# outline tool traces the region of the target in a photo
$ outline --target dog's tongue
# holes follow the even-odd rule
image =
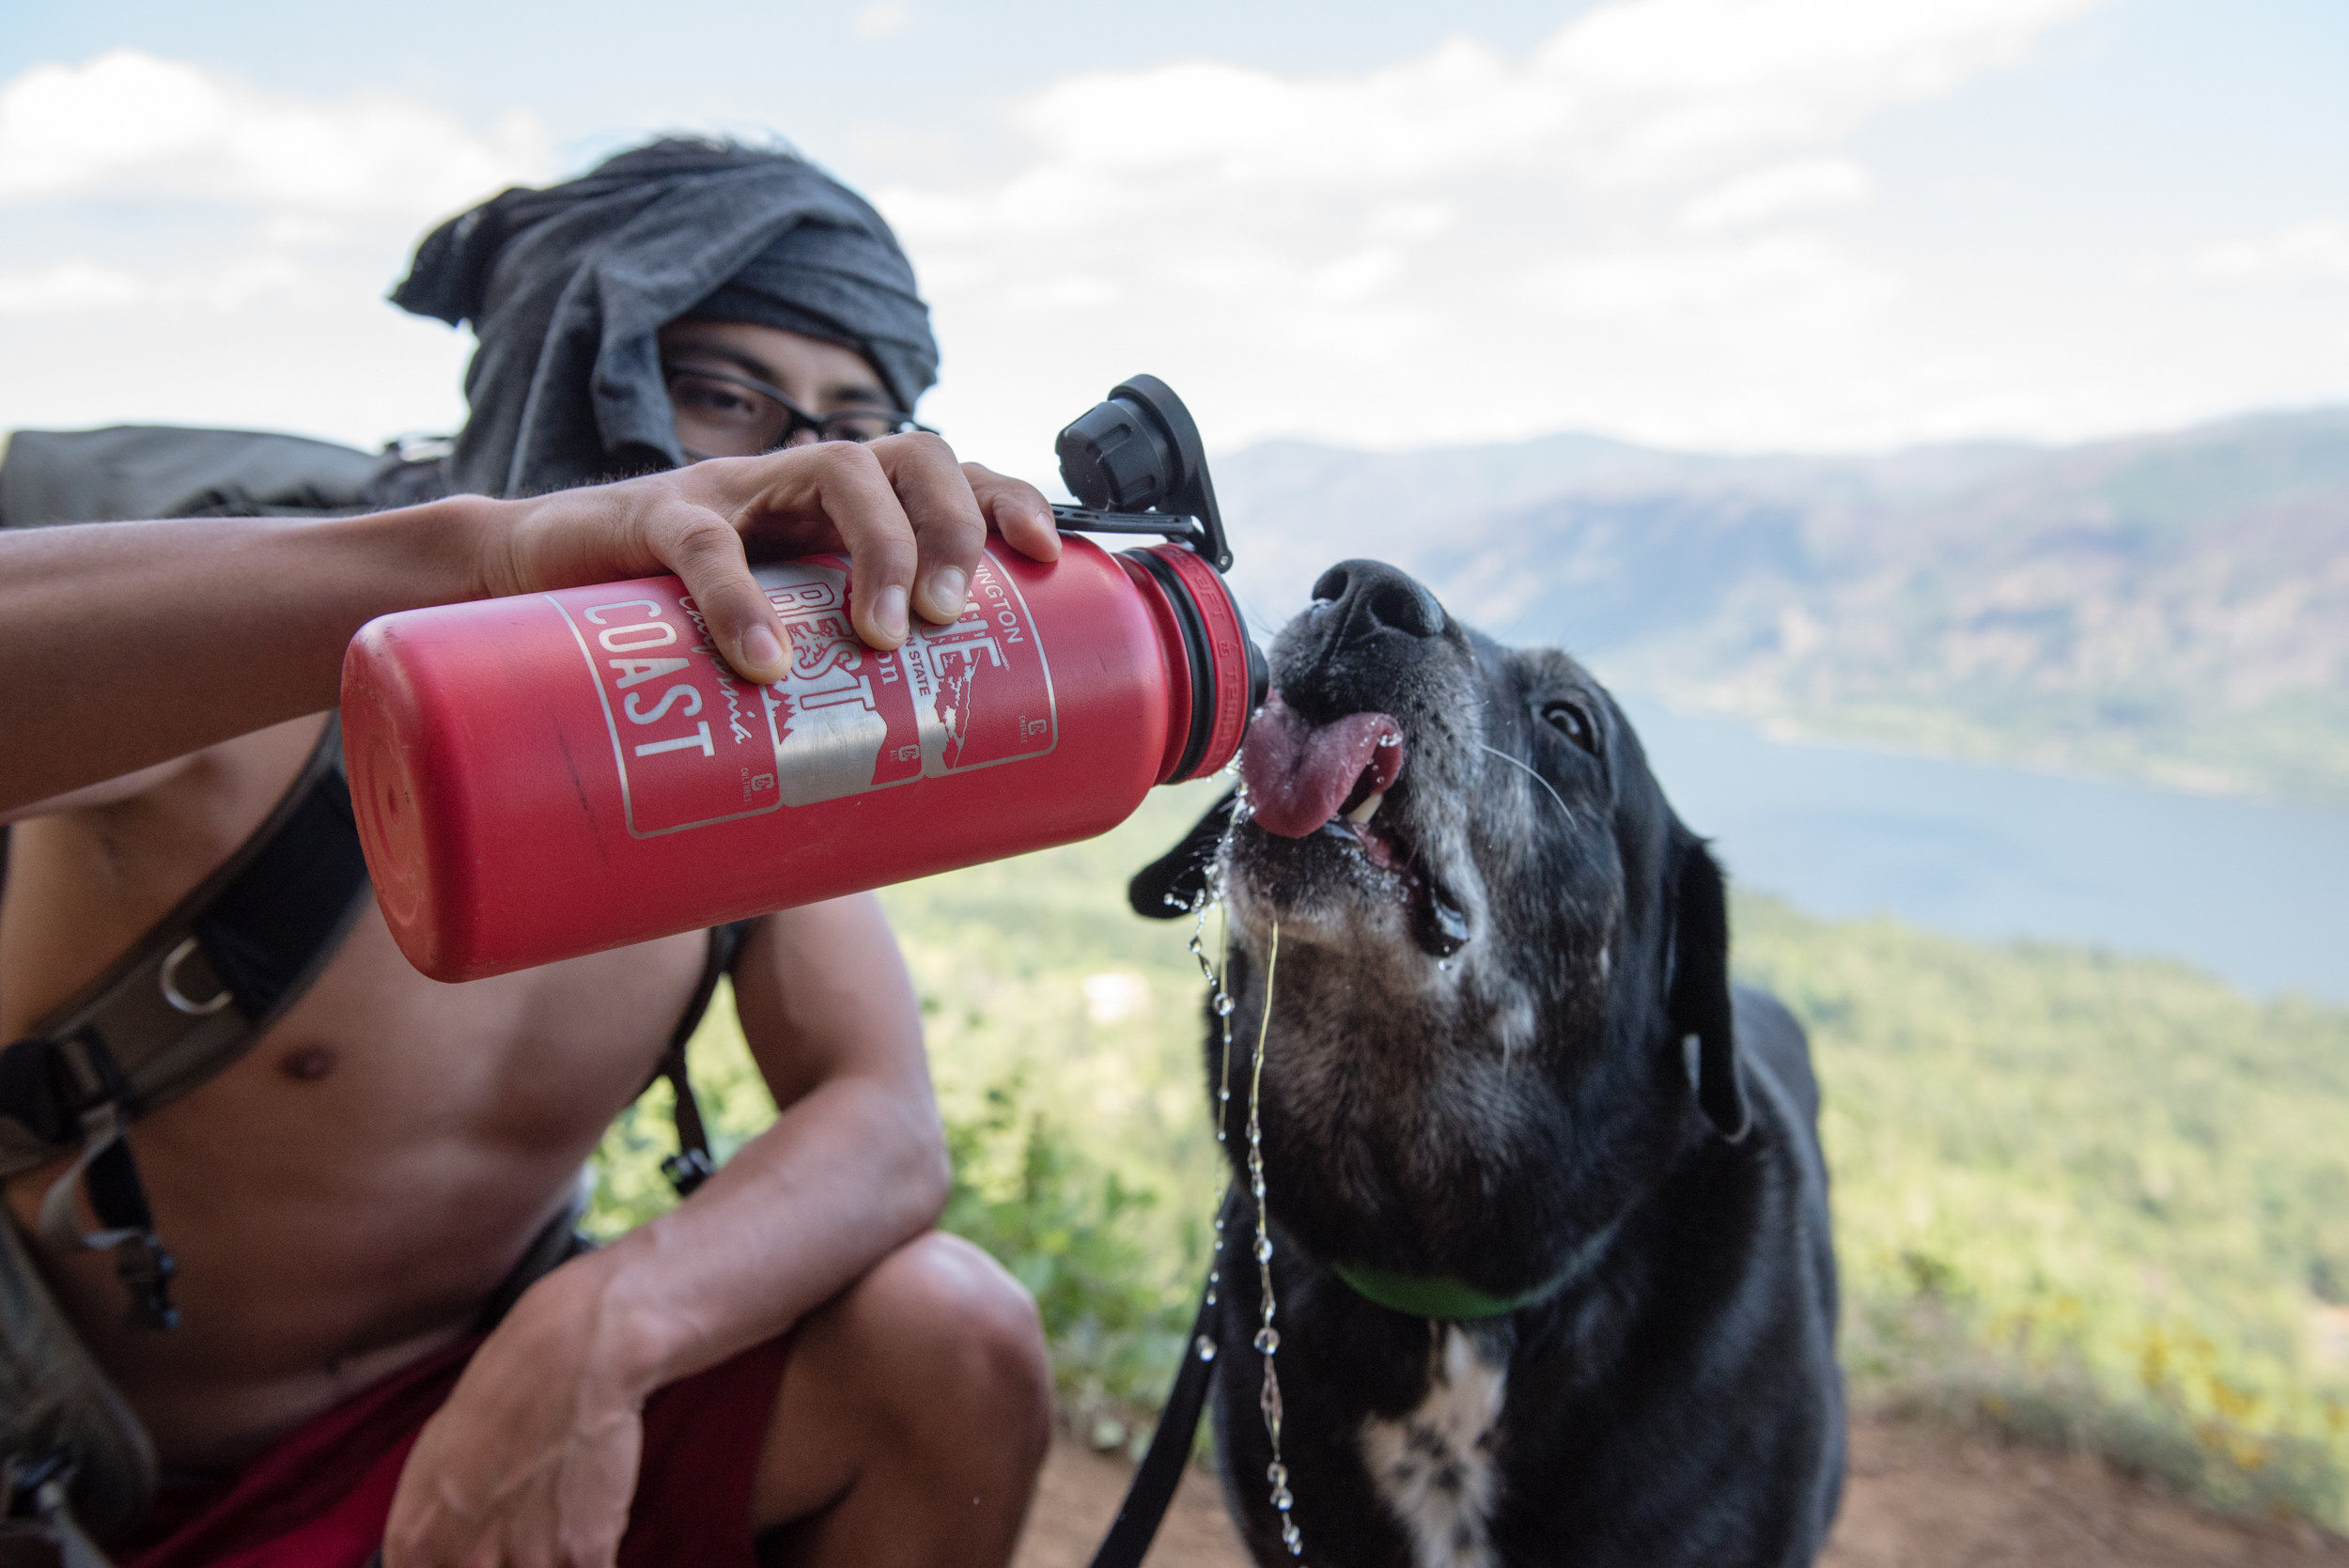
[[[1400,727],[1388,714],[1371,712],[1354,713],[1315,728],[1288,708],[1275,691],[1251,724],[1241,753],[1241,771],[1256,825],[1270,832],[1289,838],[1306,837],[1335,817],[1366,768],[1372,769],[1371,792],[1384,792],[1400,773],[1404,755]]]

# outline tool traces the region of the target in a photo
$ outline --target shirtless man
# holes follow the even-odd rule
[[[293,1432],[439,1355],[455,1385],[406,1457],[383,1535],[387,1565],[610,1563],[630,1522],[648,1396],[704,1372],[754,1411],[755,1452],[688,1454],[713,1508],[743,1471],[739,1562],[759,1531],[805,1562],[998,1563],[1009,1556],[1046,1439],[1050,1380],[1032,1302],[977,1250],[931,1231],[949,1185],[910,986],[877,903],[867,895],[767,916],[748,939],[735,978],[741,1026],[783,1115],[677,1210],[548,1274],[454,1373],[475,1313],[541,1229],[563,1213],[604,1126],[643,1087],[703,965],[701,933],[457,986],[424,980],[400,956],[371,903],[311,987],[241,1060],[129,1133],[160,1232],[179,1258],[177,1330],[129,1327],[109,1256],[41,1250],[42,1273],[154,1439],[165,1470],[230,1477]],[[910,406],[902,353],[824,317],[719,290],[753,318],[688,313],[658,333],[674,444],[689,467],[526,499],[552,461],[608,463],[614,442],[581,457],[575,428],[488,442],[520,482],[344,520],[130,522],[0,533],[0,818],[16,823],[0,911],[0,1041],[16,1039],[119,954],[254,830],[305,758],[334,699],[343,645],[366,618],[403,607],[677,571],[738,670],[765,681],[784,673],[780,625],[746,569],[744,538],[770,556],[844,548],[852,555],[857,629],[871,645],[894,646],[912,613],[949,621],[988,531],[1038,559],[1058,553],[1048,509],[1034,489],[957,461],[930,434],[869,435],[848,417]],[[503,339],[493,280],[469,390],[482,427]],[[59,1165],[8,1183],[8,1208],[26,1236]],[[754,173],[721,192],[732,215],[764,189]],[[657,167],[669,201],[708,168]],[[560,318],[532,328],[550,354],[568,330]]]

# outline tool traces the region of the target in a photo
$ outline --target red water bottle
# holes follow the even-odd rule
[[[847,559],[830,554],[754,568],[788,635],[789,673],[770,688],[742,680],[721,658],[681,582],[664,577],[402,612],[363,627],[345,659],[341,702],[352,800],[377,899],[402,951],[421,972],[446,982],[480,978],[1092,836],[1126,818],[1151,786],[1213,773],[1235,754],[1260,693],[1262,665],[1217,568],[1229,563],[1190,420],[1160,382],[1138,377],[1062,435],[1063,469],[1076,495],[1126,512],[1060,510],[1066,527],[1178,535],[1187,540],[1113,553],[1074,537],[1051,565],[991,546],[972,572],[966,612],[950,626],[917,625],[899,649],[877,653],[852,633]]]

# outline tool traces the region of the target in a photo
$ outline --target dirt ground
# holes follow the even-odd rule
[[[1821,1562],[1824,1568],[2263,1568],[2273,1565],[2332,1564],[2349,1568],[2349,1543],[2312,1529],[2217,1519],[2120,1476],[2093,1458],[1996,1446],[1933,1426],[1860,1416],[1852,1428],[1850,1474],[1839,1524]],[[1015,1568],[1084,1568],[1123,1496],[1131,1467],[1064,1438],[1050,1456]],[[1148,1560],[1151,1568],[1248,1568],[1211,1477],[1188,1474]],[[1314,1562],[1308,1529],[1306,1562]]]

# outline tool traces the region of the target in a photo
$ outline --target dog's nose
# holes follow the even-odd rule
[[[1340,563],[1327,570],[1313,587],[1313,598],[1317,607],[1336,616],[1337,636],[1342,643],[1361,642],[1388,629],[1417,638],[1434,637],[1443,629],[1446,615],[1432,593],[1408,574],[1385,563],[1358,559]]]

